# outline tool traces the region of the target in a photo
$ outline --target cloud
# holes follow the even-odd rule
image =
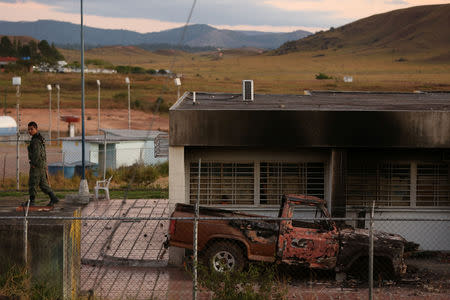
[[[390,5],[388,4],[393,5],[408,5],[409,3],[405,1],[401,0],[392,0],[388,1],[386,1],[383,3]]]
[[[349,20],[340,17],[329,11],[301,11],[295,10],[291,11],[280,8],[260,0],[217,0],[215,1],[198,1],[193,14],[192,23],[217,25],[224,24],[230,25],[273,26],[291,26],[324,27],[334,26],[338,23],[344,23]],[[169,22],[181,23],[185,22],[192,4],[192,0],[171,0],[167,1],[155,0],[97,0],[95,1],[84,1],[84,12],[88,15],[95,15],[101,17],[147,19]],[[27,4],[38,3],[50,6],[52,11],[56,13],[63,13],[76,14],[80,12],[79,1],[67,0],[33,0],[24,0],[23,3]],[[0,0],[0,2],[19,3],[18,1]]]
[[[415,5],[444,3],[448,1],[433,0],[297,0],[204,0],[197,3],[190,23],[207,24],[221,28],[274,28],[270,31],[285,31],[289,28],[310,30],[337,27],[358,19],[400,8],[404,8]],[[194,0],[96,0],[94,1],[84,1],[84,10],[87,25],[103,28],[120,28],[144,32],[158,31],[180,26],[185,23]],[[0,19],[7,20],[22,20],[51,19],[64,21],[79,22],[80,2],[72,0],[0,0]]]

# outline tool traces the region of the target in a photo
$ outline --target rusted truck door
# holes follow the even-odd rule
[[[280,225],[280,234],[278,244],[278,254],[284,263],[293,264],[305,265],[312,268],[327,269],[333,269],[336,264],[338,249],[338,235],[334,226],[327,225],[325,221],[319,222],[314,222],[314,220],[307,220],[303,221],[297,220],[283,220]]]

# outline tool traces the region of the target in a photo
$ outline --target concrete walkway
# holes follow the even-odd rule
[[[162,246],[168,229],[168,220],[137,220],[132,218],[169,217],[168,204],[168,199],[140,199],[136,200],[127,200],[93,201],[82,210],[82,217],[124,217],[128,220],[82,220],[81,262],[81,293],[93,293],[97,297],[108,299],[147,299],[152,298],[165,299],[168,290],[169,274],[167,268],[160,268],[167,266],[168,254]]]

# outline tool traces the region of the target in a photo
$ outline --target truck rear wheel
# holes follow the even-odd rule
[[[391,260],[387,258],[383,257],[374,257],[374,261],[373,280],[394,280],[398,277],[395,274]],[[349,274],[359,278],[364,281],[367,281],[369,276],[368,274],[369,268],[369,259],[366,255],[365,257],[361,257],[354,262],[349,272]]]
[[[240,271],[244,268],[246,261],[244,256],[243,251],[238,245],[230,241],[220,241],[213,244],[206,250],[205,255],[205,259],[208,267],[211,271],[221,273],[231,271]]]

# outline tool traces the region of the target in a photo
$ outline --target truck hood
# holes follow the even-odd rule
[[[369,243],[369,230],[365,229],[344,228],[340,230],[341,241],[344,242]],[[376,230],[373,231],[374,241],[374,245],[376,246],[379,244],[394,244],[398,245],[402,244],[404,245],[408,242],[403,237],[399,235]]]

